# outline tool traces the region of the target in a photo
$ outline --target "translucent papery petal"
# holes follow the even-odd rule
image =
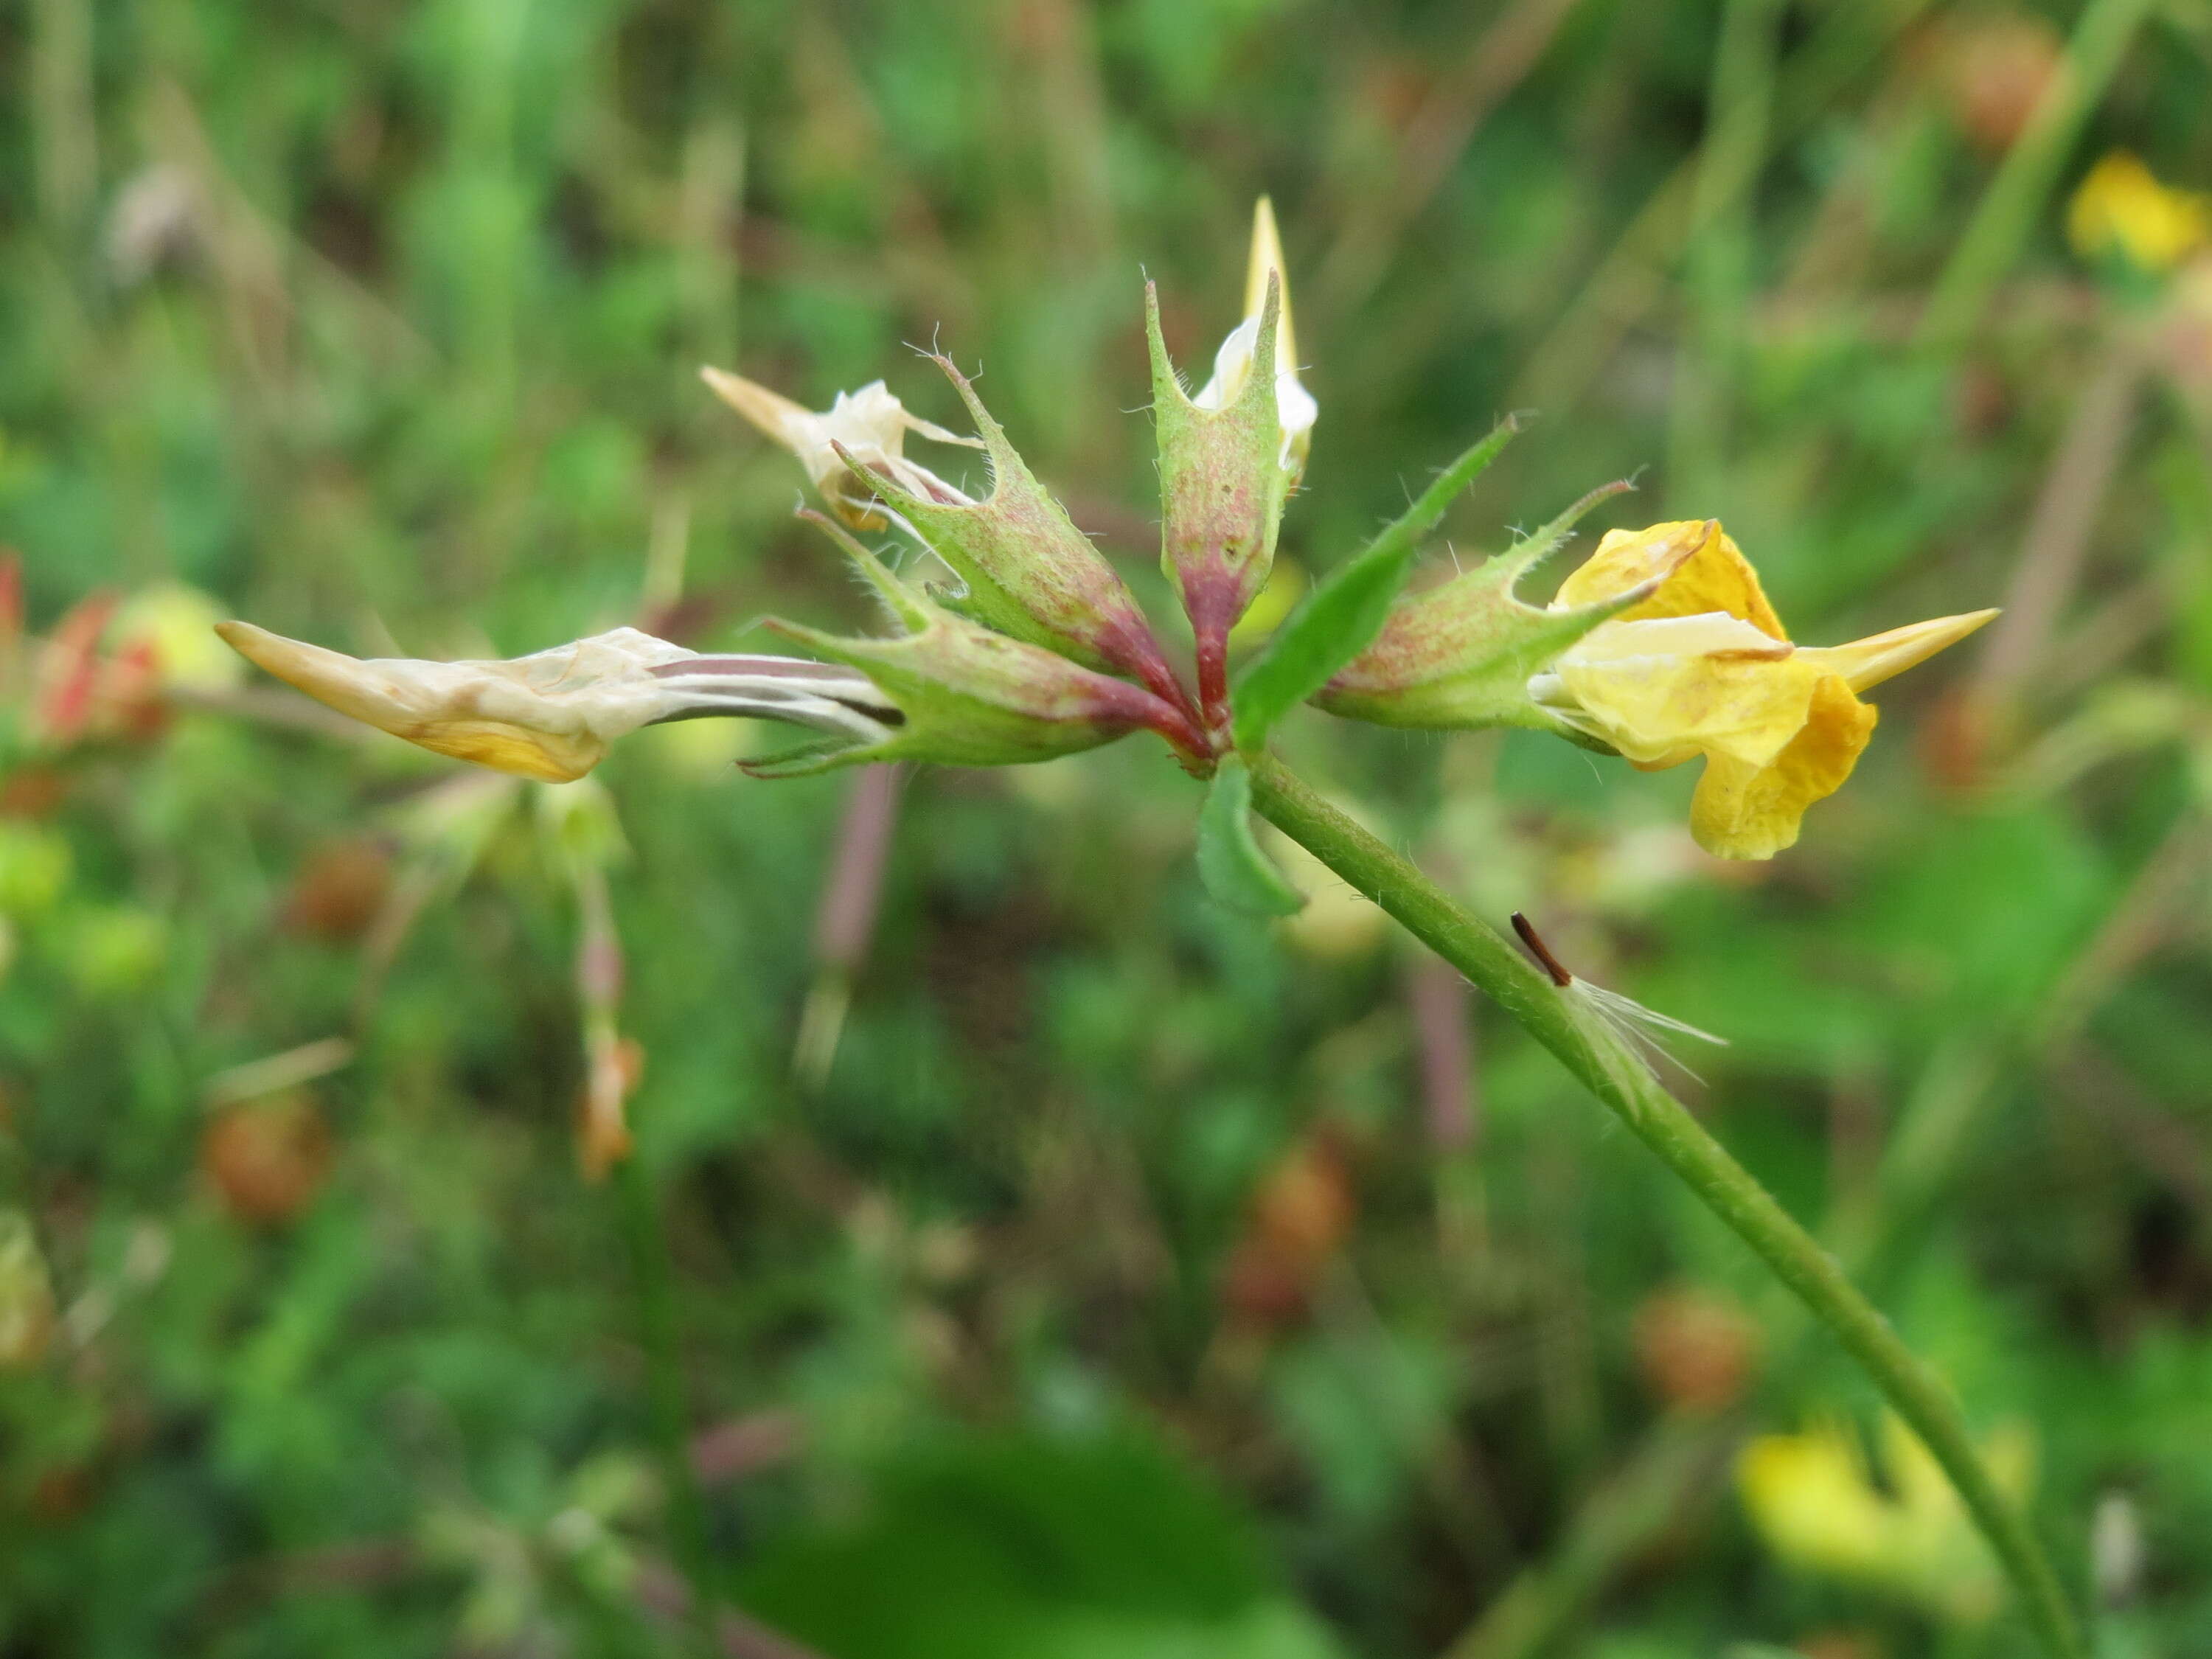
[[[910,494],[945,503],[966,504],[969,498],[949,483],[902,454],[904,437],[909,431],[939,442],[981,447],[981,440],[963,436],[910,414],[881,380],[836,396],[829,411],[815,412],[743,377],[708,368],[701,375],[719,397],[795,456],[825,501],[845,520],[859,528],[879,529],[886,522],[862,481],[854,477],[846,460],[884,477]]]
[[[1681,658],[1727,653],[1777,659],[1787,657],[1796,648],[1761,631],[1748,623],[1723,612],[1644,619],[1617,618],[1592,630],[1563,655],[1562,661],[1590,665],[1639,658]]]
[[[1754,570],[1715,520],[1664,522],[1638,532],[1609,531],[1588,561],[1564,581],[1553,603],[1557,606],[1578,605],[1614,598],[1678,563],[1651,596],[1625,614],[1623,620],[1655,619],[1720,611],[1743,620],[1778,641],[1789,637],[1763,592]],[[1695,551],[1683,559],[1680,550],[1686,540],[1695,543]]]
[[[1800,655],[1824,669],[1842,675],[1854,692],[1863,692],[1911,667],[1978,629],[2000,613],[1994,608],[1918,623],[1834,647],[1801,647]]]
[[[1249,317],[1225,338],[1217,355],[1212,376],[1190,399],[1196,408],[1217,410],[1235,400],[1249,380],[1259,323],[1257,317]],[[1318,404],[1299,382],[1293,367],[1279,369],[1275,377],[1278,420],[1282,430],[1282,449],[1278,461],[1287,471],[1298,470],[1310,449],[1311,431],[1318,415]]]
[[[1318,412],[1317,402],[1300,382],[1287,276],[1271,202],[1264,197],[1256,204],[1248,269],[1244,318],[1218,349],[1212,376],[1190,400],[1199,409],[1218,410],[1235,401],[1249,379],[1271,274],[1275,278],[1279,298],[1275,386],[1278,420],[1283,434],[1278,465],[1294,476],[1304,469]]]
[[[1762,860],[1796,843],[1805,810],[1837,790],[1851,773],[1877,722],[1878,710],[1859,700],[1841,676],[1808,669],[1814,676],[1806,714],[1797,732],[1778,753],[1764,764],[1713,750],[1693,797],[1691,820],[1692,833],[1701,847],[1719,857]]]
[[[555,782],[570,781],[592,769],[616,739],[649,723],[710,715],[750,715],[794,721],[865,743],[882,740],[899,716],[870,680],[854,671],[795,659],[702,656],[632,629],[622,629],[525,657],[495,661],[364,660],[231,621],[217,626],[222,638],[258,665],[343,714],[427,749],[499,770]]]
[[[1804,726],[1820,672],[1799,660],[1790,647],[1723,617],[1604,624],[1558,662],[1555,671],[1571,706],[1566,715],[1574,724],[1611,744],[1629,759],[1649,767],[1678,763],[1698,752],[1727,756],[1756,767],[1778,755]],[[1686,651],[1666,648],[1677,642],[1746,640],[1754,642]]]

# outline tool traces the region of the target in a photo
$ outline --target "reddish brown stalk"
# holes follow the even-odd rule
[[[1479,1136],[1478,1115],[1473,1103],[1475,1074],[1470,1019],[1473,988],[1455,969],[1438,957],[1423,954],[1407,969],[1407,994],[1417,1038],[1425,1115],[1431,1144],[1439,1152],[1455,1152],[1473,1146]]]
[[[1529,951],[1548,974],[1555,985],[1563,988],[1572,982],[1573,975],[1559,963],[1532,925],[1521,912],[1514,912],[1510,919],[1515,931]]]

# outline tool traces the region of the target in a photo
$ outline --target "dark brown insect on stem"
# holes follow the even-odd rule
[[[1550,975],[1556,986],[1564,988],[1571,983],[1573,976],[1556,958],[1532,925],[1522,913],[1514,912],[1510,919],[1515,930],[1525,945]]]

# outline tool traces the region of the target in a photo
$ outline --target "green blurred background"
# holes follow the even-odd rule
[[[1292,758],[1493,919],[1526,908],[1571,964],[1732,1040],[1698,1064],[1698,1109],[1954,1380],[2115,1656],[2212,1653],[2212,276],[2200,259],[2212,165],[2212,8],[2201,1],[1319,1],[362,0],[292,5],[23,0],[0,15],[0,540],[18,560],[0,656],[0,1656],[752,1655],[753,1659],[1226,1659],[2012,1656],[2029,1650],[1956,1509],[1744,1253],[1533,1045],[1310,866],[1308,915],[1263,930],[1207,902],[1189,858],[1198,790],[1150,739],[1016,772],[750,783],[730,763],[775,733],[706,721],[642,733],[580,790],[513,784],[333,722],[222,657],[204,625],[226,614],[366,654],[514,654],[630,621],[702,649],[747,643],[762,613],[853,627],[866,607],[792,509],[800,475],[699,386],[699,363],[732,367],[814,405],[879,375],[925,416],[957,421],[918,343],[957,356],[1036,466],[1142,582],[1156,542],[1139,279],[1159,281],[1170,345],[1197,371],[1237,315],[1252,199],[1274,196],[1319,424],[1285,561],[1326,570],[1504,410],[1539,417],[1446,526],[1462,557],[1640,468],[1596,526],[1720,515],[1802,638],[1820,643],[1996,603],[2002,623],[1893,687],[1860,775],[1771,866],[1705,860],[1681,829],[1688,786],[1522,734],[1439,738],[1295,720]],[[635,1158],[597,1180],[579,1161],[587,1038],[634,1073]],[[2124,150],[2180,193],[2125,178],[2068,217],[2092,166]],[[892,830],[879,884],[860,854],[870,814]],[[686,1614],[685,1571],[711,1584],[720,1622]]]

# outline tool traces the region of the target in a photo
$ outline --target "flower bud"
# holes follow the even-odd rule
[[[1268,578],[1285,500],[1303,470],[1317,407],[1297,380],[1285,278],[1271,207],[1263,197],[1255,212],[1244,319],[1219,348],[1213,374],[1195,396],[1185,394],[1161,334],[1156,289],[1147,284],[1146,319],[1163,507],[1163,564],[1194,627],[1201,699],[1212,712],[1225,700],[1226,637]]]
[[[774,617],[765,626],[809,649],[860,671],[887,706],[877,712],[884,734],[871,743],[821,743],[745,766],[755,776],[799,776],[859,762],[906,760],[959,765],[1005,765],[1043,760],[1097,746],[1141,726],[1173,729],[1176,714],[1164,701],[1139,686],[1080,665],[1054,652],[1001,635],[948,611],[894,575],[871,553],[822,514],[803,514],[832,535],[905,633],[891,638],[842,638]]]
[[[994,487],[983,500],[945,499],[946,491],[917,490],[838,441],[836,447],[854,483],[890,506],[960,578],[968,590],[951,608],[1005,634],[1066,655],[1087,665],[1128,673],[1159,693],[1174,685],[1173,673],[1133,596],[1117,573],[1035,476],[950,358],[933,356],[968,407],[989,459]]]
[[[1300,383],[1286,270],[1270,199],[1263,195],[1255,205],[1243,319],[1217,350],[1213,374],[1191,400],[1199,409],[1218,410],[1237,400],[1252,374],[1271,277],[1278,286],[1279,317],[1274,333],[1274,380],[1281,447],[1278,459],[1294,487],[1310,453],[1311,429],[1319,412],[1316,402]]]
[[[439,753],[549,782],[568,782],[590,771],[614,740],[647,724],[712,715],[750,715],[817,727],[861,744],[879,742],[889,734],[884,720],[896,714],[863,675],[813,662],[765,655],[702,656],[627,627],[521,658],[501,661],[362,660],[231,621],[216,631],[243,656],[339,712]]]
[[[1156,291],[1147,287],[1147,331],[1152,353],[1163,511],[1163,568],[1175,584],[1198,643],[1202,677],[1209,659],[1224,653],[1226,635],[1267,580],[1291,474],[1282,466],[1282,437],[1278,422],[1274,367],[1279,287],[1271,279],[1249,372],[1240,389],[1221,406],[1203,409],[1182,392],[1161,336]]]

